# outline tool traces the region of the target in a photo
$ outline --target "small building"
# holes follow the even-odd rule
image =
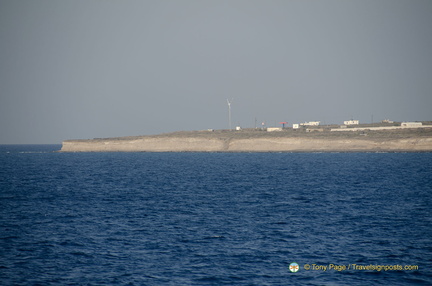
[[[382,123],[394,123],[394,121],[387,119],[385,119],[380,122]]]
[[[314,128],[310,129],[312,128],[308,128],[307,127],[306,132],[322,132],[325,130],[322,128]]]
[[[241,127],[240,126],[236,126],[235,130],[236,128],[236,131],[240,131],[241,129]]]
[[[402,122],[401,125],[403,127],[410,127],[414,128],[423,126],[422,125],[422,122]]]
[[[283,131],[284,130],[280,127],[268,127],[267,130],[267,132]]]
[[[359,125],[359,120],[347,120],[349,121],[344,121],[344,125]]]
[[[321,121],[310,121],[312,122],[308,122],[300,123],[301,126],[319,126],[320,122]]]
[[[299,129],[299,124],[293,124],[293,129]]]

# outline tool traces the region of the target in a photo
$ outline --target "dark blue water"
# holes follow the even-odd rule
[[[0,284],[5,285],[386,285],[432,284],[432,153],[54,153],[60,146],[0,146]],[[363,266],[384,265],[417,266],[415,270],[352,270],[353,264]],[[319,268],[330,264],[350,266],[347,270],[306,270],[304,265]],[[300,270],[294,274],[288,269],[291,262],[299,263]]]

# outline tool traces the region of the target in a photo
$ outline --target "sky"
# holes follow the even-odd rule
[[[432,121],[432,0],[332,0],[320,1],[298,0],[195,0],[112,1],[108,0],[63,1],[51,0],[28,1],[0,0],[0,144],[58,144],[67,139],[84,139],[155,134],[185,130],[229,129],[227,98],[231,101],[232,125],[250,128],[265,122],[266,126],[280,126],[279,122],[298,123],[309,121],[342,124],[344,120],[357,119],[362,123],[377,122],[384,119],[399,121]]]

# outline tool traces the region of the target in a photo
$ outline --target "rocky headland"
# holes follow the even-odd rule
[[[189,131],[176,132],[157,135],[137,136],[72,140],[67,140],[63,142],[60,152],[432,152],[432,126],[421,128],[411,128],[384,130],[365,129],[361,131],[341,132],[333,132],[331,128],[312,128],[296,130],[290,128],[275,132],[269,132],[259,129],[246,129],[238,131],[223,130]]]

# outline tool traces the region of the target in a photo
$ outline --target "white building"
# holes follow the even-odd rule
[[[402,122],[401,125],[403,127],[412,127],[414,128],[422,126],[422,123],[420,122]]]
[[[299,128],[299,124],[293,124],[293,129],[298,129]]]
[[[269,132],[282,131],[283,129],[279,127],[268,127],[267,130],[267,132]]]
[[[347,120],[349,121],[344,121],[344,125],[359,125],[359,120]]]
[[[308,122],[300,123],[301,126],[319,126],[320,122],[321,121],[310,121],[312,122]]]

